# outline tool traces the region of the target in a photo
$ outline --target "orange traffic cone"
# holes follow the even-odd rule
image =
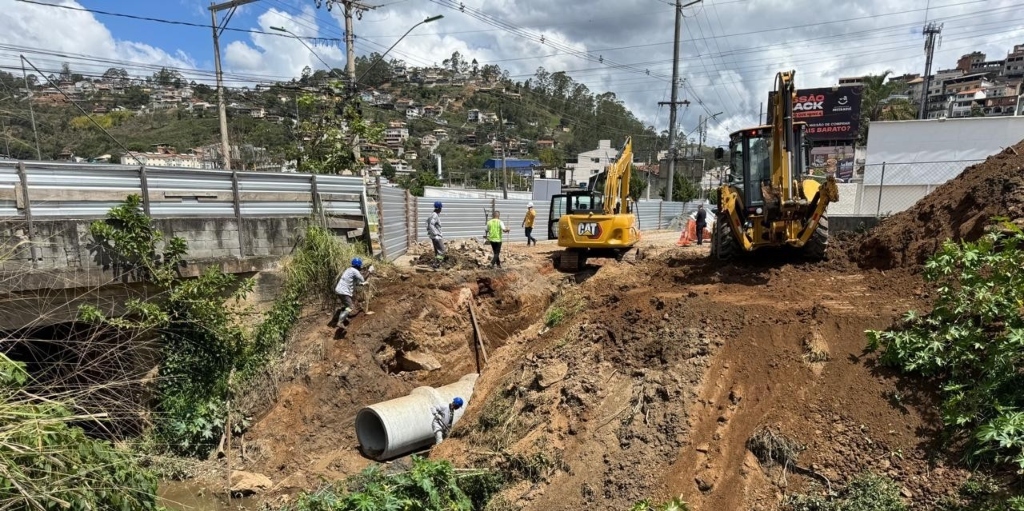
[[[689,246],[696,241],[696,225],[695,220],[689,218],[686,228],[682,232],[680,237],[677,242],[677,246]]]

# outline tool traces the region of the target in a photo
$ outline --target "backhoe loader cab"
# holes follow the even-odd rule
[[[776,100],[773,105],[773,124],[737,131],[731,135],[729,173],[718,190],[717,218],[712,233],[712,256],[724,261],[761,248],[786,246],[802,249],[805,256],[814,259],[825,259],[829,235],[826,211],[828,204],[838,200],[838,188],[834,175],[828,174],[822,181],[807,174],[808,150],[804,143],[805,123],[794,123],[793,102],[796,92],[793,82],[794,72],[778,73],[776,80]],[[724,151],[716,150],[716,157],[724,156]]]

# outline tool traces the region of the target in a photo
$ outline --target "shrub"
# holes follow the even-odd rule
[[[411,470],[390,474],[382,472],[381,465],[373,465],[348,481],[331,485],[314,492],[301,494],[293,505],[284,507],[281,511],[339,511],[379,509],[444,509],[453,511],[483,509],[487,503],[500,488],[500,479],[494,474],[486,470],[466,471],[456,471],[448,461],[435,461],[413,456]]]
[[[786,509],[790,511],[904,511],[908,509],[901,499],[898,485],[887,477],[869,473],[865,473],[854,479],[838,498],[831,498],[815,496],[797,495],[788,497],[785,503]]]
[[[29,379],[25,366],[0,354],[0,436],[0,508],[33,510],[68,509],[73,511],[99,509],[124,510],[156,510],[157,481],[153,475],[139,466],[130,454],[116,449],[110,443],[87,438],[81,428],[70,426],[71,421],[96,420],[96,417],[77,415],[61,403],[28,395],[23,390]]]
[[[1008,225],[1002,231],[989,234],[976,242],[947,243],[925,264],[925,279],[937,286],[937,298],[932,311],[924,316],[909,312],[900,324],[888,331],[867,331],[869,350],[883,349],[881,361],[905,372],[935,378],[942,386],[944,397],[942,412],[943,421],[953,432],[966,434],[970,440],[972,457],[1015,463],[1020,471],[1024,469],[1024,394],[1019,391],[1024,383],[1024,236],[1019,228]]]

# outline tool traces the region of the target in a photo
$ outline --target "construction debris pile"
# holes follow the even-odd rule
[[[994,219],[1004,217],[1024,228],[1024,141],[966,169],[957,177],[938,187],[911,208],[886,219],[859,243],[851,247],[851,258],[863,267],[884,269],[921,266],[947,239],[973,241],[980,238]]]
[[[445,240],[446,259],[442,267],[450,269],[471,269],[489,266],[492,256],[492,251],[489,245],[485,242],[476,238],[467,238],[469,239]],[[434,252],[431,242],[427,240],[410,246],[409,254],[415,256],[414,264],[421,265],[430,265],[434,259]],[[530,256],[508,250],[510,243],[504,243],[501,258],[503,266],[507,266],[528,261]]]

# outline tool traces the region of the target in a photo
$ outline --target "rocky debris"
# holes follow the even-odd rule
[[[241,471],[232,471],[230,479],[231,485],[230,491],[234,495],[243,496],[247,496],[259,493],[272,487],[272,482],[267,476],[256,473]]]
[[[568,365],[562,361],[558,361],[541,369],[536,374],[537,380],[536,380],[541,389],[545,389],[564,379],[568,373]]]
[[[429,371],[439,370],[442,366],[434,356],[424,352],[414,351],[412,352],[402,352],[397,357],[397,361],[400,368],[405,371],[418,371],[422,370]]]
[[[459,269],[471,269],[489,266],[492,255],[491,247],[484,241],[473,237],[467,239],[445,240],[446,259],[443,265],[444,268]],[[414,263],[421,265],[428,265],[434,262],[434,254],[431,242],[427,240],[415,244],[410,247],[409,253],[416,256]],[[504,243],[501,257],[503,265],[507,265],[529,261],[530,257],[526,254],[518,254],[507,250],[509,243]]]

